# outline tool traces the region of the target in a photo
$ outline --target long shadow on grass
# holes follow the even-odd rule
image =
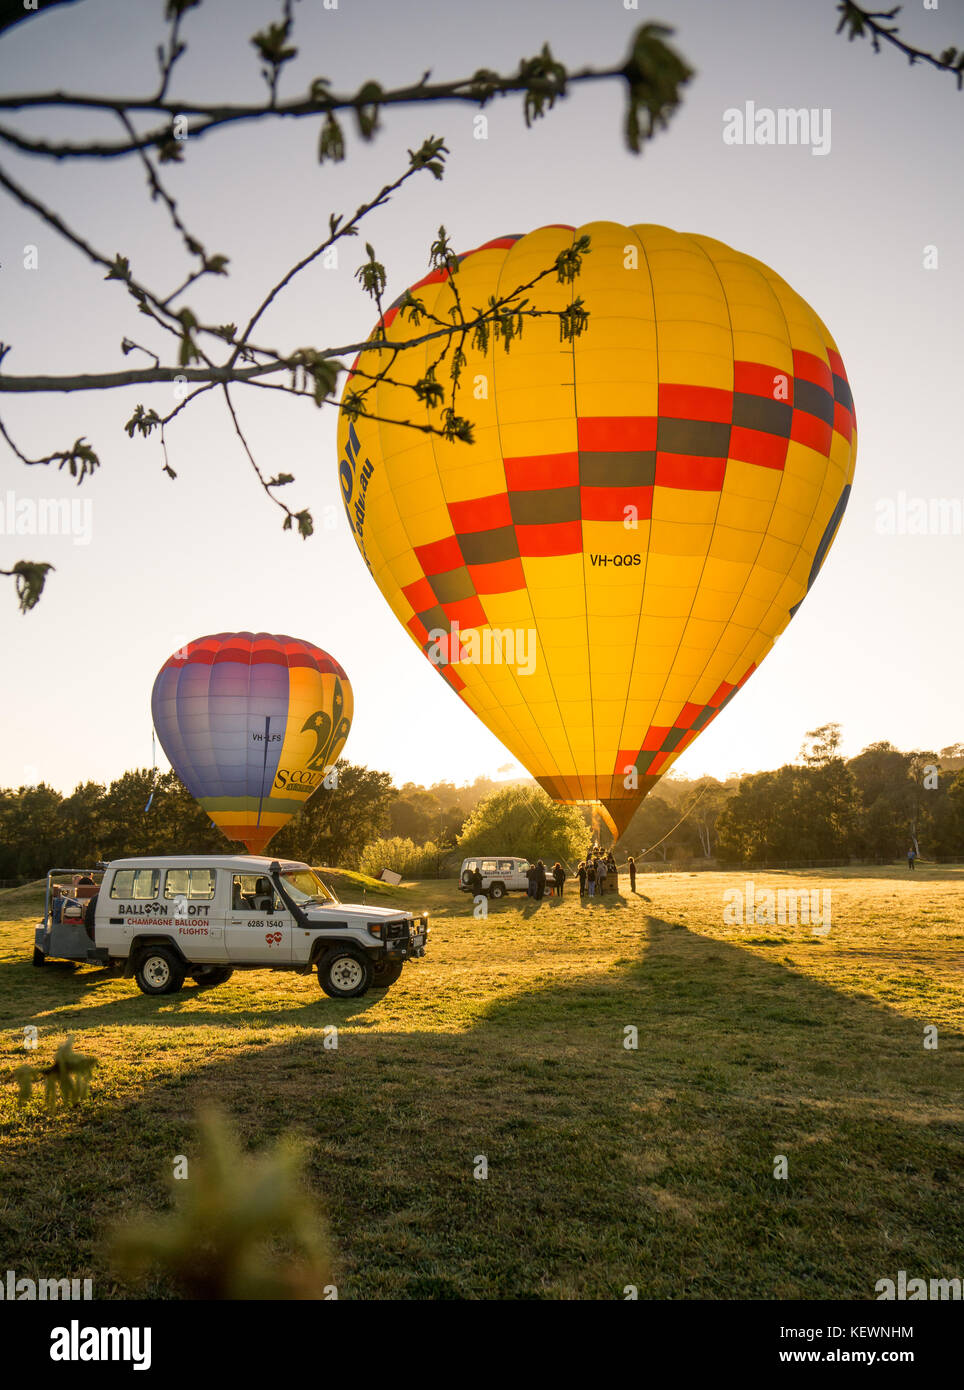
[[[31,1022],[49,1029],[61,1022],[68,1031],[104,1025],[196,1027],[219,1025],[236,1027],[293,1025],[319,1029],[332,1022],[340,1025],[369,1011],[383,996],[376,990],[357,1000],[334,1000],[320,992],[316,975],[292,976],[304,989],[292,1006],[239,1007],[223,1001],[223,987],[205,988],[188,979],[182,990],[170,995],[144,996],[132,981],[111,970],[74,968],[68,963],[53,962],[43,967],[41,977],[32,965],[16,963],[4,969],[4,982],[13,998],[20,980],[36,1003],[32,1015],[6,1008],[0,1012],[8,1018],[16,1012],[15,1028]],[[118,994],[112,990],[102,1003],[87,1003],[92,995],[120,982],[126,993]],[[237,971],[232,979],[232,992],[248,973],[256,977],[260,972]],[[81,1012],[76,1011],[79,1003],[85,1004]]]
[[[619,1298],[630,1284],[645,1298],[874,1298],[874,1283],[902,1268],[924,1277],[960,1276],[964,1240],[959,1083],[962,1038],[943,1033],[937,1053],[922,1047],[922,1024],[874,1002],[845,997],[792,967],[650,917],[637,953],[613,966],[499,1000],[467,1031],[342,1032],[337,1052],[301,1041],[258,1047],[226,1059],[180,1063],[175,1074],[147,1085],[136,1100],[96,1100],[87,1111],[22,1141],[6,1188],[7,1210],[25,1213],[21,1226],[0,1213],[0,1249],[11,1268],[64,1266],[64,1241],[80,1269],[108,1281],[96,1244],[104,1224],[124,1203],[163,1204],[172,1155],[191,1152],[194,1108],[213,1099],[231,1113],[249,1142],[260,1144],[293,1125],[311,1140],[311,1183],[329,1214],[340,1258],[340,1297]],[[781,950],[795,960],[826,947],[802,936]],[[56,1226],[49,1225],[50,1190],[60,1193]],[[781,1155],[787,1162],[787,1179],[772,1176]],[[110,1175],[107,1182],[83,1182],[87,1172]]]

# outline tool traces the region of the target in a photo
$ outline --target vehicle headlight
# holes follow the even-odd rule
[[[370,923],[367,924],[367,929],[370,934],[376,937],[381,937],[383,933],[383,928],[381,923]]]

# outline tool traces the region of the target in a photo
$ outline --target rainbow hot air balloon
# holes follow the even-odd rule
[[[800,297],[767,266],[710,238],[653,226],[597,222],[578,228],[551,227],[490,242],[461,258],[454,282],[448,270],[433,271],[411,291],[443,323],[529,282],[585,233],[592,245],[572,286],[551,274],[526,291],[530,307],[560,310],[578,294],[589,313],[587,329],[573,340],[561,340],[557,319],[529,319],[508,353],[495,337],[483,348],[468,333],[453,405],[476,426],[472,446],[383,421],[441,422],[440,409],[419,405],[404,385],[424,378],[441,350],[438,339],[394,356],[388,374],[364,399],[364,410],[379,421],[340,415],[339,469],[348,520],[365,561],[396,615],[460,697],[558,802],[597,804],[614,834],[622,833],[642,798],[755,670],[802,601],[823,563],[848,501],[856,454],[855,416],[845,369],[826,326]],[[377,335],[401,340],[421,336],[435,325],[395,306],[386,313]],[[362,351],[345,391],[361,391],[390,361],[386,348]],[[451,351],[436,373],[446,386]]]
[[[162,746],[177,775],[228,839],[243,842],[251,853],[261,853],[275,833],[302,809],[336,761],[348,737],[353,711],[352,689],[344,670],[330,655],[310,643],[283,635],[242,632],[203,636],[169,658],[158,674],[152,692],[152,718]]]

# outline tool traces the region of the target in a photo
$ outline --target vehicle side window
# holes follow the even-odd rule
[[[118,870],[114,875],[110,895],[111,899],[151,900],[158,896],[160,875],[158,869],[141,868]]]
[[[481,871],[483,874],[496,872],[496,865],[495,861],[484,861],[481,865]]]
[[[212,869],[187,868],[168,870],[165,877],[164,898],[169,900],[178,897],[183,897],[191,901],[212,901],[215,895],[216,881],[216,871]]]
[[[262,911],[270,913],[280,906],[276,893],[269,879],[265,875],[244,874],[234,876],[232,886],[232,910],[237,911]]]
[[[502,872],[512,872],[514,866],[512,861],[500,861],[499,866],[499,870]]]

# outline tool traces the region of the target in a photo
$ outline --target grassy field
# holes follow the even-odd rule
[[[340,1298],[620,1298],[631,1283],[642,1298],[711,1299],[871,1298],[880,1278],[964,1276],[964,868],[923,866],[914,875],[901,868],[755,874],[756,890],[804,884],[833,890],[833,928],[724,925],[723,894],[746,880],[741,874],[646,875],[601,902],[508,899],[477,921],[452,882],[377,888],[379,900],[432,911],[430,950],[391,990],[348,1003],[327,999],[312,976],[241,972],[222,988],[151,999],[102,969],[30,965],[36,892],[0,894],[0,1167],[0,1267],[26,1275],[93,1277],[96,1297],[171,1294],[163,1282],[120,1283],[105,1255],[105,1234],[115,1219],[167,1207],[173,1156],[193,1151],[197,1107],[216,1101],[252,1149],[291,1127],[308,1139],[310,1185],[331,1225]],[[18,1108],[10,1074],[25,1060],[47,1063],[69,1031],[78,1049],[99,1059],[87,1105],[48,1116],[40,1099]],[[334,1022],[340,1031],[338,1051],[323,1049],[323,1029]],[[25,1054],[23,1028],[39,1028],[40,1048]],[[788,1159],[788,1179],[772,1176],[778,1154]],[[638,1028],[638,1049],[623,1047],[628,1025]],[[479,1154],[489,1162],[485,1181],[472,1176]],[[923,1047],[929,1025],[938,1029],[937,1050]]]

